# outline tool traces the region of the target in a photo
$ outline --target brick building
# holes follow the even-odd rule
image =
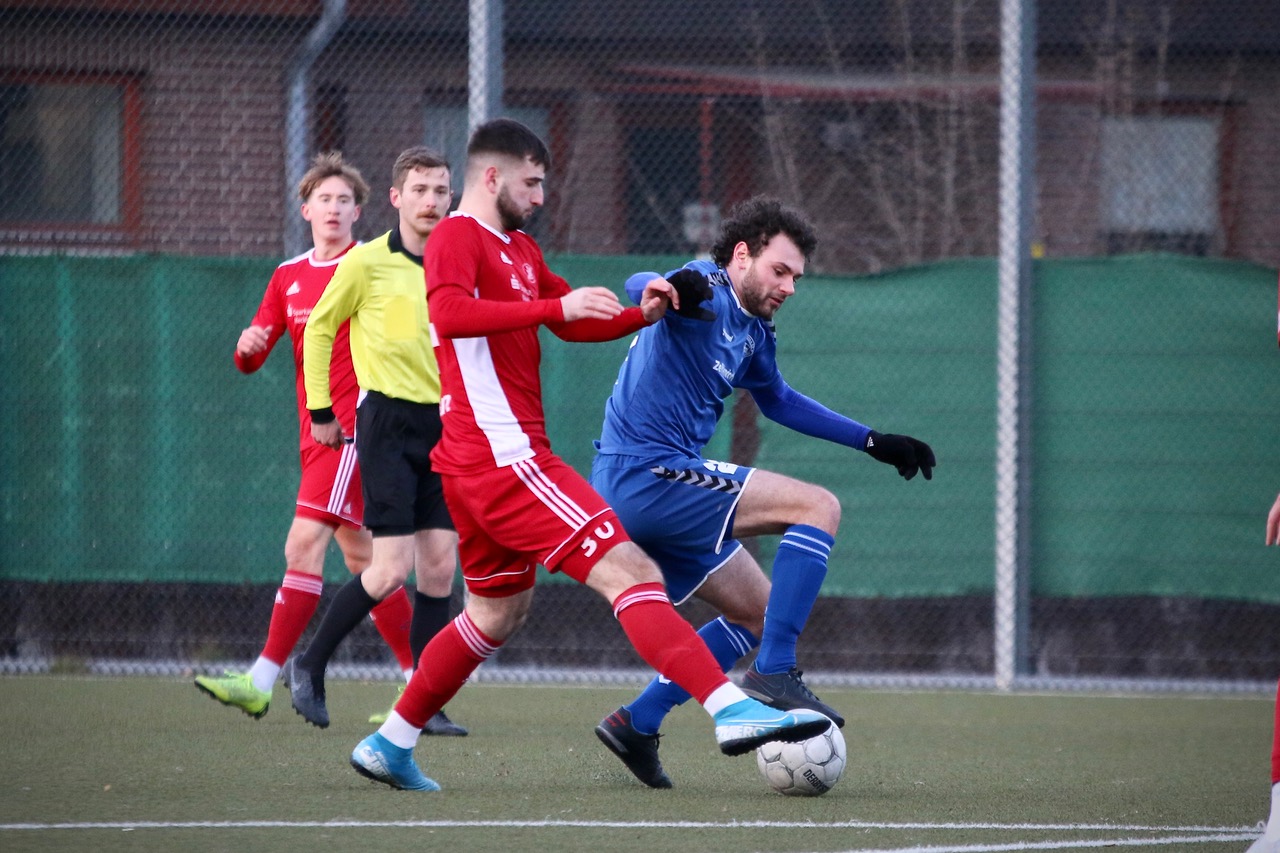
[[[550,250],[579,253],[679,253],[697,247],[699,220],[756,191],[776,192],[808,209],[824,232],[818,270],[860,272],[945,257],[995,254],[998,177],[999,4],[993,0],[958,7],[916,0],[895,4],[827,1],[796,8],[747,0],[631,3],[509,0],[504,21],[506,108],[548,136],[554,153],[549,208],[536,227]],[[0,251],[149,251],[202,255],[279,256],[293,207],[288,191],[286,125],[291,85],[306,87],[305,149],[342,148],[375,188],[361,227],[368,236],[391,222],[385,191],[392,159],[404,146],[427,141],[459,160],[466,133],[468,26],[465,1],[363,0],[329,4],[300,0],[3,0],[0,4]],[[1163,250],[1234,257],[1280,266],[1280,16],[1266,0],[1105,3],[1101,0],[1064,0],[1039,11],[1037,236],[1051,256]],[[308,40],[317,43],[325,6],[341,15],[311,62],[304,62]]]

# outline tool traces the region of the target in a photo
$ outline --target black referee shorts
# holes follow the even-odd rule
[[[440,438],[442,427],[438,405],[412,402],[369,391],[357,409],[356,449],[361,472],[365,524],[377,536],[409,535],[424,529],[455,529],[444,501],[441,478],[431,467],[429,454]]]

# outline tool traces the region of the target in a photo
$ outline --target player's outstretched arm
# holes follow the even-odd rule
[[[1266,542],[1267,546],[1280,544],[1280,495],[1278,495],[1269,512],[1267,521]]]
[[[440,338],[458,338],[477,337],[563,321],[561,298],[547,298],[528,301],[501,301],[477,298],[461,284],[433,283],[428,289],[429,316],[434,331]]]
[[[643,307],[643,300],[649,287],[653,286],[661,289],[665,294],[672,310],[678,315],[700,320],[709,321],[716,318],[715,312],[701,305],[713,297],[710,283],[702,272],[686,267],[668,274],[665,278],[656,273],[643,272],[630,275],[625,284],[625,290],[633,302]],[[655,322],[663,315],[657,315],[651,322]]]
[[[586,319],[608,320],[620,314],[623,309],[616,294],[604,287],[583,287],[572,290],[560,298],[564,322],[570,322]]]
[[[779,374],[775,372],[772,382],[765,386],[751,388],[750,393],[763,415],[773,421],[801,433],[859,450],[865,450],[867,438],[872,431],[869,427],[831,410],[815,400],[793,389]]]

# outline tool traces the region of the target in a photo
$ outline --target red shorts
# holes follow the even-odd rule
[[[466,475],[442,475],[446,502],[459,535],[459,555],[464,579],[470,593],[487,597],[506,597],[528,590],[534,585],[537,563],[583,583],[596,563],[613,547],[629,540],[612,509],[581,475],[552,453],[511,465]]]
[[[334,526],[343,525],[354,528],[361,528],[364,513],[360,475],[354,443],[344,443],[340,452],[315,443],[301,453],[301,480],[298,493],[296,515]]]

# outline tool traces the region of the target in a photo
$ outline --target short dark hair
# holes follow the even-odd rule
[[[817,238],[812,226],[802,213],[772,197],[756,196],[734,206],[722,224],[719,235],[711,250],[712,261],[724,268],[732,258],[734,248],[739,242],[746,243],[751,257],[757,257],[773,237],[781,233],[789,237],[808,261],[816,247]]]
[[[467,147],[467,158],[485,154],[498,154],[521,160],[528,159],[534,163],[549,169],[551,164],[551,158],[545,143],[530,128],[518,121],[508,118],[497,118],[480,125],[473,131]]]
[[[399,190],[403,188],[405,178],[409,172],[415,169],[427,170],[437,168],[449,169],[449,164],[443,155],[434,149],[426,146],[413,146],[400,153],[393,166],[392,175],[392,186]]]

